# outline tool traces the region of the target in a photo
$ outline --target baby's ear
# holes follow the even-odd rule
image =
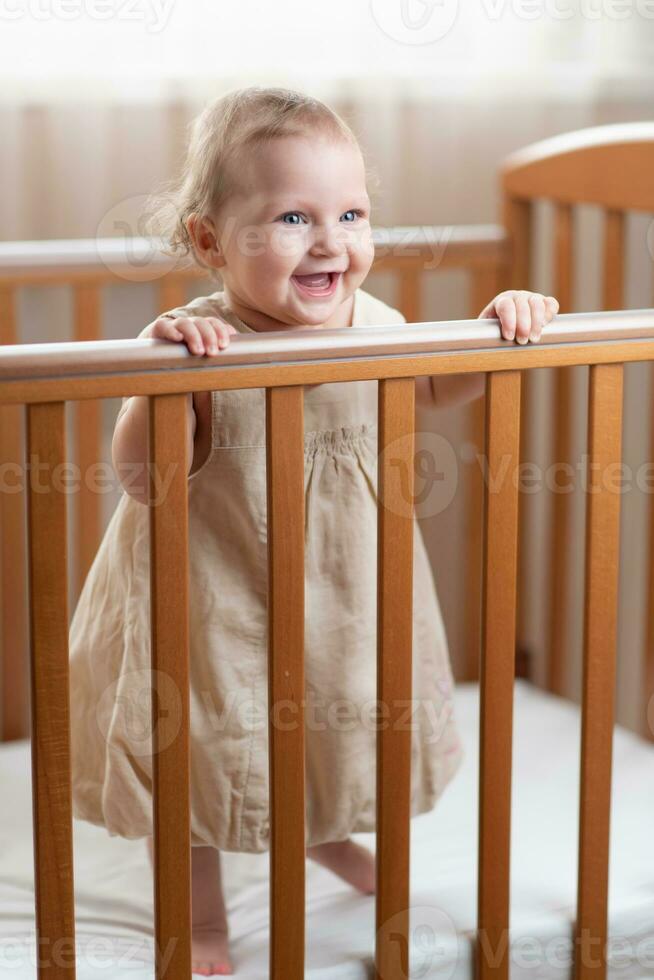
[[[217,239],[214,224],[209,218],[195,212],[190,214],[186,220],[187,230],[192,241],[196,256],[200,263],[210,268],[219,268],[225,265],[225,261]]]

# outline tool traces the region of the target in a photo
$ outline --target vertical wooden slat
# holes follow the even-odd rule
[[[603,291],[602,310],[619,310],[623,307],[624,285],[624,253],[625,215],[623,211],[610,209],[605,212],[605,226],[603,272]]]
[[[149,396],[150,597],[151,601],[152,728],[154,913],[155,917],[155,980],[188,980],[191,974],[191,910],[189,701],[188,532],[186,449],[186,393]],[[162,485],[167,487],[165,495],[159,500]]]
[[[25,522],[26,478],[23,434],[24,414],[22,405],[1,405],[0,410],[0,460],[4,468],[0,493],[0,600],[1,662],[0,695],[2,702],[0,742],[27,737],[29,731],[28,688],[28,632],[25,545]],[[16,307],[16,289],[11,286],[0,286],[0,344],[17,344]]]
[[[503,220],[510,242],[509,257],[499,268],[499,289],[528,289],[532,287],[531,274],[533,207],[531,201],[514,198],[505,193],[503,201]],[[529,583],[535,559],[533,537],[530,531],[535,519],[537,502],[531,494],[524,494],[519,498],[518,573],[520,582]],[[526,371],[521,381],[521,414],[520,435],[521,441],[520,460],[531,460],[533,440],[536,423],[536,396],[533,377],[530,371]],[[531,669],[529,661],[531,651],[529,646],[530,624],[528,618],[529,611],[526,601],[526,591],[521,589],[517,602],[516,653],[523,674],[529,674]]]
[[[517,581],[518,497],[516,474],[520,458],[520,395],[521,371],[503,371],[490,374],[488,380],[486,441],[487,473],[484,514],[484,575],[482,609],[482,650],[480,676],[480,735],[477,978],[509,978],[509,907],[513,681],[514,677]]]
[[[549,573],[549,614],[547,618],[550,624],[547,684],[549,690],[562,696],[565,692],[565,666],[568,661],[568,644],[569,615],[571,597],[570,580],[571,567],[568,552],[573,522],[573,501],[570,493],[555,490],[553,494]],[[573,210],[569,204],[555,204],[554,244],[555,282],[554,293],[559,302],[559,313],[570,312],[572,305],[573,261]],[[554,399],[553,414],[553,461],[557,464],[570,464],[572,453],[572,435],[575,371],[559,367],[555,372],[553,382]]]
[[[643,654],[643,697],[641,721],[642,736],[654,742],[654,505],[650,502],[648,508],[648,517],[649,523],[648,534],[646,598],[645,609],[645,646]],[[650,428],[649,440],[650,448],[649,459],[654,460],[654,364],[650,364],[649,370],[650,402],[649,420]]]
[[[398,308],[409,323],[421,322],[422,312],[422,269],[420,265],[401,266],[398,275],[399,296],[398,303]]]
[[[396,378],[378,381],[378,536],[377,699],[383,707],[385,723],[377,732],[376,775],[376,980],[404,980],[409,974],[409,905],[411,760],[411,731],[401,720],[403,708],[412,697],[413,547],[414,508],[415,378]]]
[[[573,237],[574,233],[573,210],[570,204],[556,203],[554,207],[554,277],[556,296],[560,305],[560,310],[568,310],[572,307],[573,285]]]
[[[70,742],[68,652],[66,495],[56,482],[65,461],[65,402],[29,404],[26,410],[27,451],[29,464],[27,501],[31,711],[32,786],[37,954],[37,973],[39,980],[75,980],[75,940]]]
[[[161,279],[158,285],[158,310],[162,311],[175,308],[179,306],[183,306],[186,302],[187,287],[186,282],[182,277],[169,273]]]
[[[304,394],[302,385],[266,388],[266,444],[268,575],[268,633],[270,836],[270,953],[269,966],[271,980],[301,980],[304,976],[305,946],[305,875],[306,841],[305,827],[304,632]],[[290,716],[295,723],[291,726],[278,722]],[[277,721],[277,705],[285,707]]]
[[[75,497],[76,550],[74,601],[79,595],[82,585],[95,556],[101,538],[101,511],[102,495],[93,491],[92,466],[101,460],[102,420],[102,399],[87,399],[75,403],[75,417],[78,464],[80,468],[79,494]],[[98,283],[79,283],[74,286],[74,340],[79,341],[95,341],[101,339],[101,291]]]
[[[646,578],[645,629],[645,647],[643,653],[643,668],[642,672],[643,682],[641,723],[640,727],[643,737],[654,742],[654,503],[650,502],[648,509],[648,541]],[[650,364],[648,375],[650,395],[649,416],[649,460],[654,459],[654,364]],[[651,291],[651,303],[654,308],[654,289]]]
[[[578,888],[575,971],[577,980],[606,977],[609,839],[619,563],[620,482],[615,480],[615,468],[621,463],[621,443],[623,388],[623,364],[590,365],[588,445],[588,503],[586,533],[586,581],[584,613],[583,689],[582,696],[579,840]]]
[[[479,545],[483,534],[483,510],[484,504],[483,475],[479,467],[475,466],[467,478],[466,531],[459,571],[461,594],[466,594],[466,606],[463,659],[464,666],[460,679],[464,681],[479,681],[479,641],[481,629],[481,602],[483,569],[481,549]],[[471,294],[469,318],[477,318],[486,306],[501,290],[502,273],[500,267],[484,266],[473,270],[471,278]],[[484,398],[475,400],[464,407],[466,421],[465,440],[475,447],[476,452],[483,453],[486,403]]]

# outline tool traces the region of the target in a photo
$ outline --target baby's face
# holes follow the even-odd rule
[[[370,202],[366,188],[364,161],[358,148],[347,142],[314,135],[306,137],[282,137],[256,149],[243,160],[238,176],[239,189],[228,198],[217,217],[218,236],[224,263],[219,269],[230,299],[242,311],[256,311],[286,326],[318,325],[339,320],[339,311],[366,278],[374,257],[370,223]]]

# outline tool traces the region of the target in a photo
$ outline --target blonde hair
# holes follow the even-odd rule
[[[320,100],[296,91],[279,87],[252,86],[233,90],[207,105],[190,124],[190,138],[182,171],[177,178],[163,183],[147,200],[143,214],[146,233],[160,239],[164,254],[184,257],[190,253],[198,263],[187,226],[187,218],[194,213],[206,218],[215,214],[235,188],[233,162],[244,149],[284,136],[305,135],[310,131],[349,141],[362,152],[360,143],[350,126],[333,110]],[[380,182],[376,171],[366,167],[366,177],[371,197]]]

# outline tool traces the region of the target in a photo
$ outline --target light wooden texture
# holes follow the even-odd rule
[[[0,377],[0,404],[26,403],[146,394],[302,385],[397,377],[433,374],[449,374],[610,363],[615,361],[617,352],[624,363],[654,359],[654,341],[640,337],[619,342],[598,340],[574,343],[500,346],[483,350],[413,354],[408,351],[402,356],[384,354],[329,360],[299,360],[293,363],[254,364],[225,367],[219,364],[212,366],[189,365],[176,367],[170,357],[166,366],[159,364],[151,370],[133,368],[128,372],[116,370],[116,373],[92,372],[67,378],[55,377],[7,380]],[[0,346],[0,376],[2,372],[2,350]],[[644,317],[651,318],[651,311],[643,311]]]
[[[70,773],[69,684],[68,653],[66,496],[57,481],[65,460],[65,404],[59,403],[29,405],[26,420],[27,453],[31,463],[27,496],[30,651],[32,779],[36,930],[39,980],[75,980],[75,939],[71,777]]]
[[[563,312],[572,308],[571,210],[575,205],[590,204],[601,206],[606,214],[602,276],[602,303],[604,309],[617,309],[624,303],[624,235],[626,212],[633,211],[654,212],[654,185],[650,177],[654,166],[654,121],[645,121],[600,126],[563,134],[535,143],[512,154],[503,161],[500,177],[506,208],[514,207],[517,200],[526,206],[537,199],[546,199],[557,204],[555,232],[558,241],[555,291]],[[554,691],[564,693],[565,638],[567,634],[566,612],[572,599],[565,551],[571,515],[567,494],[556,494],[551,534],[553,544],[550,574],[550,606],[548,619],[552,621],[549,662],[547,669],[548,686]],[[556,411],[554,456],[564,463],[569,455],[571,423],[575,386],[570,372],[557,372],[554,394]],[[644,662],[645,714],[650,708],[650,719],[644,718],[643,731],[653,738],[654,712],[649,700],[654,694],[654,603],[649,602],[646,613]],[[528,383],[525,387],[524,450],[528,456],[533,421]],[[533,567],[526,555],[520,563],[520,580],[527,582],[528,568]],[[654,595],[654,559],[648,572],[648,595]],[[654,516],[650,516],[652,539],[654,544]],[[529,524],[521,521],[521,539]],[[506,225],[511,241],[511,223],[507,220]],[[531,288],[540,289],[539,284],[531,283]]]
[[[578,888],[575,957],[575,980],[606,976],[607,909],[612,746],[614,706],[619,560],[620,484],[618,468],[621,461],[621,441],[623,398],[623,364],[606,364],[590,367],[587,480],[588,492],[586,535],[586,581],[584,611],[583,687],[582,700]]]
[[[378,536],[377,699],[383,713],[377,734],[376,777],[376,931],[375,958],[376,980],[403,980],[408,976],[409,910],[411,759],[411,726],[406,724],[406,707],[412,697],[413,553],[414,513],[414,451],[415,378],[405,377],[379,381],[378,393]]]
[[[475,681],[479,679],[483,561],[482,550],[480,546],[483,536],[484,490],[483,474],[479,467],[474,467],[468,476],[467,483],[462,484],[458,491],[467,493],[466,507],[467,517],[465,539],[463,543],[463,566],[460,572],[462,584],[466,598],[465,660],[461,672],[461,681]],[[490,300],[507,287],[509,270],[507,265],[492,269],[483,269],[475,271],[472,276],[471,304],[469,311],[469,317],[478,317]],[[466,405],[467,425],[465,440],[475,447],[476,452],[483,453],[485,442],[486,396]]]
[[[571,581],[571,564],[569,560],[569,550],[574,528],[573,499],[569,493],[554,493],[551,542],[552,546],[550,569],[551,592],[549,657],[548,662],[548,687],[552,692],[564,696],[567,690],[565,667],[572,653],[568,643],[570,618],[574,599]],[[603,310],[619,309],[623,301],[624,212],[610,210],[605,213],[605,232],[602,286]],[[569,204],[555,204],[555,294],[559,300],[561,314],[573,310],[573,286],[574,256],[573,252],[574,212]],[[573,466],[572,433],[575,393],[575,378],[573,372],[561,369],[556,372],[554,384],[554,407],[555,415],[553,459],[555,463]]]
[[[502,199],[502,214],[509,241],[508,265],[503,284],[504,289],[528,289],[532,287],[531,276],[533,209],[530,201],[519,200],[504,192]],[[519,498],[518,577],[521,582],[529,581],[532,564],[536,559],[532,536],[529,531],[537,504],[531,495],[525,494]],[[522,378],[521,393],[520,460],[529,460],[532,434],[538,423],[536,415],[536,398],[533,381],[528,370]],[[527,614],[525,596],[521,593],[517,597],[516,642],[517,670],[520,663],[520,673],[529,675],[531,670]],[[478,679],[478,672],[471,678]]]
[[[614,365],[616,355],[641,360],[644,353],[654,360],[654,344],[639,340],[617,344],[589,343],[576,346],[519,348],[434,355],[406,355],[345,361],[244,366],[230,369],[194,367],[176,370],[117,372],[108,383],[119,381],[128,393],[140,384],[142,392],[152,395],[150,463],[179,462],[180,472],[152,524],[153,669],[172,671],[179,692],[188,692],[187,596],[184,551],[186,528],[175,523],[175,515],[187,512],[186,483],[183,468],[185,428],[182,392],[186,390],[271,386],[283,393],[283,380],[305,381],[380,378],[380,449],[391,444],[394,456],[382,461],[381,476],[393,458],[408,465],[412,452],[415,374],[489,369],[487,446],[491,475],[509,452],[510,465],[502,483],[486,500],[484,568],[483,647],[480,789],[479,951],[486,974],[505,975],[507,960],[504,937],[508,922],[510,807],[511,687],[515,638],[517,487],[510,475],[520,456],[520,365],[593,363]],[[184,824],[189,788],[173,771],[188,774],[188,703],[182,701],[180,735],[160,752],[154,749],[155,880],[183,882],[172,897],[161,886],[155,900],[159,955],[168,958],[168,940],[180,937],[176,963],[182,963],[188,953],[188,893],[184,896],[189,870]],[[387,786],[378,787],[379,807],[388,809],[386,824],[396,827],[393,848],[384,856],[388,833],[379,817],[378,928],[379,971],[386,975],[385,955],[395,971],[400,970],[408,950],[408,903],[401,905],[408,878],[402,867],[407,853],[401,827],[408,817],[401,804],[411,766],[397,762],[393,804],[382,802]],[[395,509],[380,516],[379,556],[381,607],[381,666],[402,629],[410,646],[410,598],[407,555],[409,522],[401,507],[406,498],[390,493]],[[293,408],[279,415],[282,438],[270,438],[274,456],[284,454],[295,441],[301,448],[298,387]],[[94,398],[107,377],[90,375],[56,380],[84,396]],[[174,715],[165,701],[153,709],[154,735],[165,743]],[[296,507],[301,486],[298,470],[294,493],[288,492],[291,476],[288,465],[283,477],[282,513]],[[294,541],[299,557],[302,521],[288,523],[281,541]],[[401,759],[402,743],[391,730],[385,745],[386,758]],[[299,630],[298,596],[285,615],[292,629]],[[278,933],[298,949],[298,934],[284,923]],[[397,677],[391,681],[387,671],[383,689],[401,696]],[[284,863],[277,872],[280,890],[294,865]],[[394,869],[393,890],[383,877],[386,864]],[[388,582],[388,554],[393,553],[395,580]],[[179,809],[167,811],[163,801],[174,796]],[[0,383],[0,400],[14,382]],[[380,758],[379,779],[390,769]],[[300,452],[287,458],[299,468]],[[390,663],[394,669],[406,661],[396,657]],[[411,450],[401,440],[411,439]],[[410,678],[410,662],[404,680]]]
[[[646,607],[645,640],[642,660],[643,664],[642,715],[641,733],[644,738],[654,742],[654,507],[650,504],[648,511],[648,544],[646,574]],[[652,395],[649,414],[649,442],[650,450],[649,459],[654,461],[654,365],[650,365],[650,373],[652,377]]]
[[[566,689],[565,666],[571,656],[567,642],[569,631],[569,611],[574,598],[571,594],[571,564],[569,557],[573,527],[573,501],[569,493],[554,491],[552,498],[552,510],[549,565],[550,590],[549,601],[549,655],[547,661],[547,686],[550,691],[563,696]],[[554,294],[559,301],[559,313],[568,313],[573,305],[572,293],[574,266],[573,239],[573,209],[568,204],[556,204],[554,214]],[[553,407],[554,416],[552,460],[555,465],[572,465],[572,425],[575,385],[574,371],[558,368],[553,379],[554,402]]]
[[[408,322],[419,322],[423,319],[422,314],[422,294],[423,272],[422,267],[404,269],[397,277],[397,283],[399,287],[399,295],[398,306],[403,315]]]
[[[27,589],[25,543],[25,519],[26,479],[23,431],[24,423],[24,410],[21,404],[0,405],[0,459],[4,467],[3,481],[7,489],[0,493],[0,641],[1,666],[0,693],[2,703],[0,742],[23,738],[29,734],[27,638]],[[16,291],[12,286],[1,286],[0,291],[0,345],[17,344]]]
[[[153,853],[155,941],[155,980],[188,980],[191,974],[190,802],[189,689],[189,613],[188,514],[186,458],[186,398],[180,394],[159,394],[149,399],[149,499],[152,702]],[[167,489],[161,499],[157,496],[163,484]]]
[[[605,214],[605,235],[604,239],[602,308],[606,310],[615,310],[621,308],[624,300],[624,260],[625,238],[625,211],[609,210]]]
[[[518,498],[516,473],[519,463],[520,433],[520,371],[508,371],[492,374],[488,380],[486,458],[488,476],[484,515],[484,569],[482,616],[480,688],[479,848],[478,893],[477,980],[488,978],[509,978],[509,901],[513,686],[514,676],[517,582]]]
[[[270,387],[266,391],[266,442],[268,585],[268,648],[270,831],[270,925],[269,969],[271,980],[301,980],[304,976],[305,934],[305,728],[304,709],[305,687],[304,652],[304,447],[303,387]]]
[[[95,400],[77,403],[75,407],[75,421],[77,440],[77,462],[80,472],[79,491],[74,512],[76,528],[75,602],[94,558],[101,536],[101,521],[102,495],[94,491],[93,465],[102,459],[102,401]],[[74,336],[76,341],[91,341],[100,340],[102,335],[100,285],[93,281],[77,285],[74,290]]]
[[[563,134],[534,143],[510,155],[503,163],[502,170],[506,192],[515,197],[524,199],[545,198],[563,203],[576,204],[588,203],[619,210],[652,210],[654,191],[650,175],[654,170],[654,122],[648,121],[594,127]]]

